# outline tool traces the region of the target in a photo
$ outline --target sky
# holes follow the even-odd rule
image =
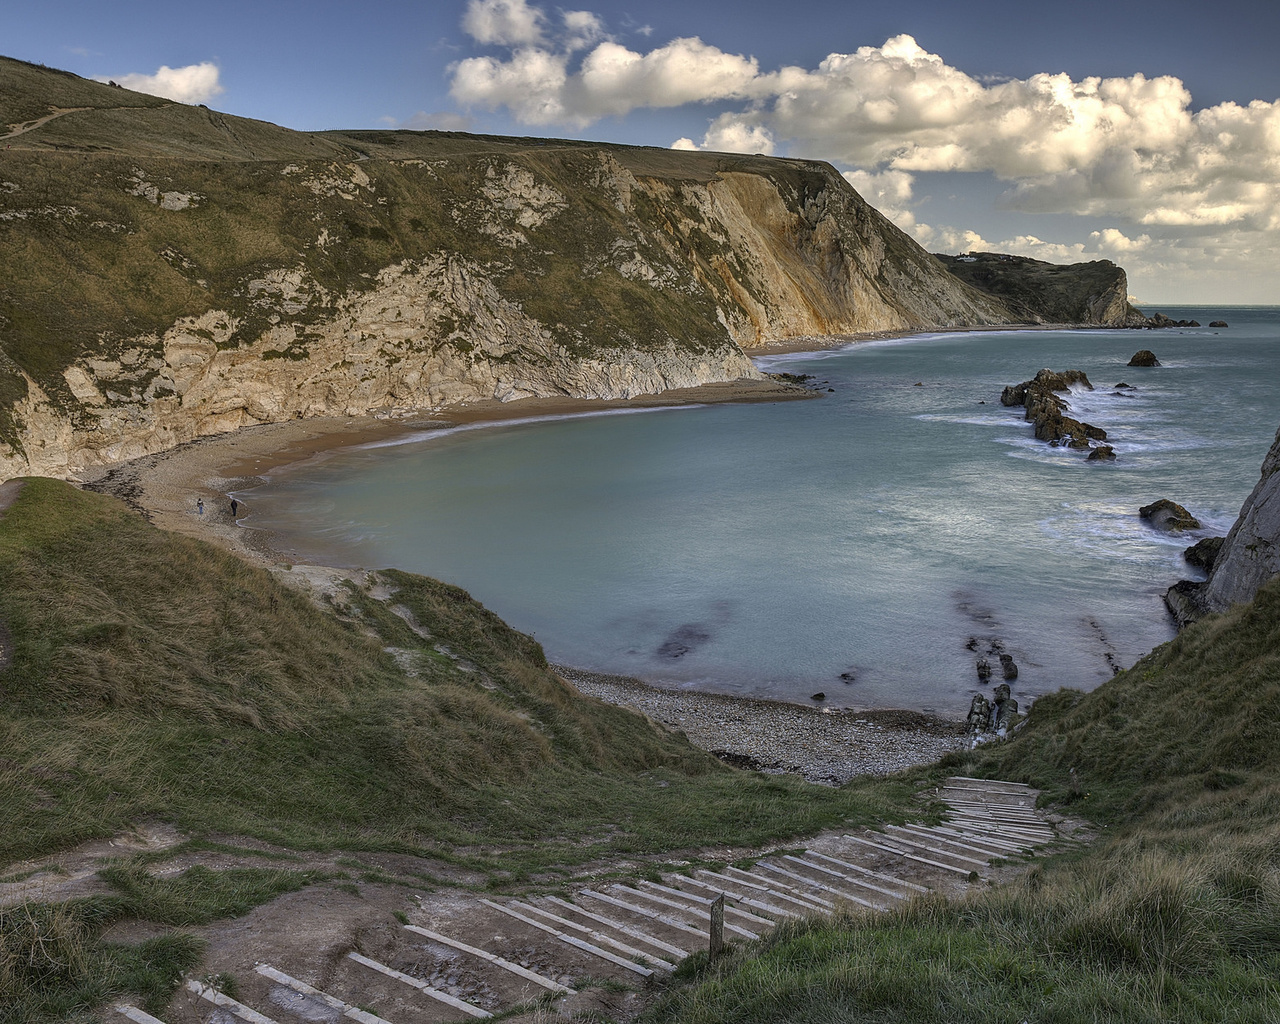
[[[189,5],[153,0],[11,0],[0,23],[0,53],[298,129],[433,128],[827,159],[872,203],[932,252],[1002,251],[1058,262],[1109,258],[1127,269],[1131,294],[1143,304],[1280,304],[1280,4],[1260,0],[1074,0],[1070,3],[997,0],[824,0],[787,4],[772,0],[587,0],[581,8],[526,0],[369,0],[359,5],[323,0],[219,0]]]

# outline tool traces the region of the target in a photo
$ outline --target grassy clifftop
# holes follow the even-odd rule
[[[1057,265],[1030,258],[996,253],[970,253],[959,256],[936,254],[948,271],[974,287],[999,299],[1018,317],[1027,322],[1125,327],[1146,325],[1148,319],[1128,302],[1127,277],[1123,269],[1106,260],[1068,265]]]
[[[439,885],[435,872],[493,885],[554,884],[577,866],[610,856],[640,856],[716,844],[744,845],[848,823],[903,815],[910,790],[895,784],[832,789],[732,769],[636,714],[582,696],[549,671],[539,644],[508,627],[456,587],[392,570],[320,607],[271,575],[205,543],[157,531],[118,501],[47,479],[30,479],[0,520],[0,881],[21,881],[12,864],[157,823],[178,827],[187,847],[221,849],[245,836],[299,851],[388,851],[422,857],[418,884]],[[123,992],[139,993],[160,1012],[182,973],[198,968],[201,942],[154,926],[187,926],[233,915],[317,881],[313,873],[284,867],[194,868],[174,877],[155,877],[141,860],[100,870],[105,892],[61,903],[0,904],[0,1022],[88,1020],[91,1008]],[[102,937],[108,924],[141,920],[153,938],[121,944]]]
[[[18,467],[58,467],[58,456],[34,458],[40,445],[63,448],[67,465],[95,461],[76,448],[126,446],[137,455],[164,442],[296,415],[363,413],[374,409],[434,407],[465,398],[658,390],[751,372],[738,346],[805,334],[1005,322],[1012,316],[1001,302],[960,282],[867,204],[826,163],[549,140],[406,131],[306,133],[151,97],[0,57],[0,121],[8,124],[0,196],[0,437]],[[274,384],[291,365],[317,387],[299,404],[296,379]],[[647,359],[655,365],[636,379],[627,368]],[[236,407],[230,398],[248,391],[256,397]]]

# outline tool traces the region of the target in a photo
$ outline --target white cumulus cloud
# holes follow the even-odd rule
[[[1161,281],[1195,281],[1198,271],[1227,283],[1232,265],[1260,280],[1260,253],[1272,260],[1280,249],[1280,101],[1228,102],[1197,110],[1186,84],[1174,76],[1081,77],[1049,72],[1022,78],[969,75],[905,34],[846,52],[832,52],[813,67],[762,68],[753,56],[728,52],[695,36],[633,47],[623,44],[593,12],[544,9],[526,0],[470,0],[463,25],[479,44],[506,48],[504,53],[466,58],[451,67],[451,95],[462,106],[506,111],[523,124],[586,127],[603,117],[623,117],[635,110],[713,105],[704,137],[677,139],[672,148],[784,154],[831,160],[846,170],[848,181],[903,229],[934,250],[996,249],[1056,261],[1113,257]],[[972,227],[919,223],[914,185],[921,174],[984,173],[1007,183],[1000,206],[1023,213],[1085,215],[1093,222],[1068,242],[1025,234],[990,242]],[[623,22],[631,38],[647,35],[646,28]]]
[[[94,79],[101,82],[113,81],[128,89],[185,103],[200,103],[221,94],[224,90],[220,83],[220,70],[216,64],[207,61],[174,69],[164,64],[153,74],[132,73],[121,76],[98,76]]]
[[[463,15],[462,26],[465,32],[482,45],[511,46],[535,46],[545,42],[544,30],[548,19],[540,8],[530,6],[523,0],[469,0]]]
[[[586,11],[563,13],[555,39],[542,33],[552,19],[523,0],[472,0],[467,11],[503,11],[522,31],[472,33],[486,41],[508,40],[509,56],[465,59],[453,67],[452,94],[462,105],[507,109],[526,124],[587,126],[603,116],[624,116],[631,111],[713,103],[733,105],[713,118],[699,148],[769,153],[779,151],[829,159],[870,172],[989,172],[1011,183],[1003,204],[1017,210],[1123,217],[1149,226],[1280,230],[1280,102],[1226,103],[1194,112],[1186,85],[1173,76],[1087,77],[1077,80],[1064,73],[1033,75],[1025,79],[977,78],[948,64],[907,34],[846,53],[831,53],[814,68],[786,67],[764,72],[753,57],[729,53],[697,38],[680,38],[642,52],[607,37],[600,19]],[[908,212],[900,196],[896,211]]]

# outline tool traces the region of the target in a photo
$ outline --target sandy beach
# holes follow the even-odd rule
[[[250,519],[241,528],[231,517],[228,494],[256,485],[269,472],[352,446],[390,439],[407,434],[462,425],[629,409],[647,409],[724,403],[765,402],[817,399],[821,393],[779,381],[746,379],[618,400],[598,400],[555,397],[503,402],[492,400],[461,405],[438,413],[403,418],[343,417],[303,419],[248,427],[229,433],[207,436],[163,452],[122,463],[85,470],[78,479],[83,486],[119,497],[144,514],[155,526],[216,542],[261,566],[298,561],[284,539],[253,529]],[[205,511],[196,513],[201,500]]]
[[[304,564],[289,547],[288,538],[238,525],[230,511],[228,494],[254,485],[273,470],[354,445],[450,426],[625,408],[652,408],[725,402],[766,402],[820,397],[821,393],[774,381],[738,381],[620,401],[597,401],[557,398],[478,403],[454,408],[443,414],[392,420],[349,418],[299,420],[247,428],[194,441],[171,450],[83,474],[82,485],[120,497],[159,527],[214,542],[312,592],[330,589],[339,579],[365,575],[361,568]],[[814,782],[837,785],[861,774],[883,775],[932,761],[965,743],[959,725],[911,711],[862,711],[830,709],[665,688],[660,683],[558,668],[561,675],[588,695],[635,709],[739,767],[799,774]],[[820,339],[839,345],[854,339]],[[813,349],[818,339],[812,339],[800,350]]]

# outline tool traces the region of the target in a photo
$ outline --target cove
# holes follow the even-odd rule
[[[975,657],[999,646],[1020,666],[1013,692],[1023,704],[1061,686],[1090,689],[1174,634],[1160,596],[1176,579],[1193,576],[1180,551],[1202,536],[1229,530],[1280,423],[1280,307],[1164,310],[1174,318],[1226,319],[1229,330],[1039,331],[928,335],[758,360],[765,369],[815,375],[823,395],[812,401],[698,407],[520,422],[405,436],[396,443],[345,449],[272,473],[261,486],[237,493],[250,512],[246,526],[273,531],[309,560],[405,568],[461,585],[514,626],[536,636],[554,662],[709,691],[805,702],[822,691],[828,707],[908,707],[961,716],[979,685]],[[1096,388],[1069,396],[1073,415],[1107,429],[1117,462],[1086,464],[1081,454],[1036,442],[1020,410],[1000,406],[1001,388],[1029,378],[1041,367],[1083,369]],[[1141,522],[1136,509],[1164,496],[1184,504],[1206,529],[1171,537]],[[1143,370],[1125,365],[1138,348],[1153,348],[1163,365]]]

